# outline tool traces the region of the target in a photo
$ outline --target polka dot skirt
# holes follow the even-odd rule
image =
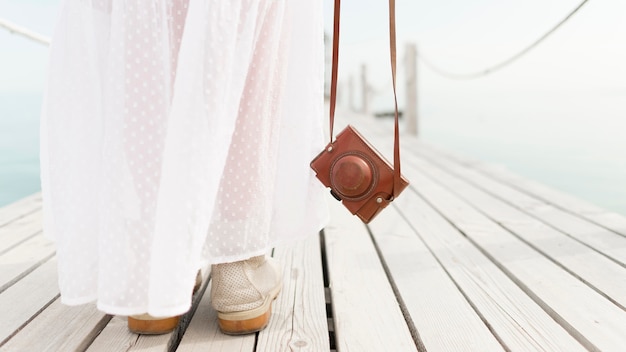
[[[96,301],[100,310],[121,315],[148,313],[157,316],[179,315],[188,309],[197,270],[205,264],[235,261],[262,254],[275,245],[314,234],[326,223],[325,192],[309,168],[309,162],[323,147],[323,46],[322,3],[304,0],[163,0],[151,1],[99,0],[65,0],[51,45],[48,85],[42,116],[41,147],[42,187],[44,202],[44,233],[56,241],[62,302],[73,305]]]

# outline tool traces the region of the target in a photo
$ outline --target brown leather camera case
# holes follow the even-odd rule
[[[363,222],[368,223],[393,200],[394,186],[394,171],[389,162],[349,124],[344,130],[339,133],[334,142],[330,143],[311,163],[311,167],[316,173],[318,178],[326,186],[331,188],[331,194],[337,199],[342,201],[345,207],[353,214],[358,216]],[[408,181],[402,176],[395,192],[397,195],[408,186]]]

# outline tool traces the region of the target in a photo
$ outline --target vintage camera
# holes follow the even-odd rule
[[[331,189],[331,193],[336,199],[340,200],[351,213],[358,216],[364,223],[368,223],[393,200],[394,188],[394,171],[389,162],[358,133],[355,128],[349,125],[338,134],[334,142],[330,143],[311,163],[311,168],[315,171],[318,178],[325,186]],[[400,181],[395,187],[400,188],[395,190],[396,196],[410,184],[402,175]]]

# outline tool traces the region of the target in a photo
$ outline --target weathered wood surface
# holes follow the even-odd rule
[[[64,307],[57,298],[53,303],[37,316],[34,320],[30,322],[13,338],[8,341],[2,348],[11,351],[68,351],[83,350],[89,346],[97,334],[109,321],[111,317],[100,312],[92,305],[86,305],[74,307]]]
[[[32,213],[41,209],[41,193],[37,193],[32,195],[15,202],[15,203],[0,208],[0,228],[9,223],[15,221]]]
[[[416,347],[397,300],[365,225],[357,218],[352,216],[336,202],[332,201],[331,206],[334,215],[332,222],[324,229],[324,240],[325,244],[334,323],[338,351],[415,351]]]
[[[218,327],[216,312],[210,307],[209,286],[177,349],[182,352],[209,351],[255,351],[255,343],[257,351],[326,351],[330,350],[325,307],[324,288],[319,241],[315,235],[308,239],[292,246],[275,248],[273,255],[284,265],[283,279],[284,285],[281,293],[273,304],[273,314],[269,326],[257,336],[234,337],[221,334]]]
[[[501,166],[486,163],[473,160],[466,157],[461,157],[452,153],[433,146],[428,146],[427,150],[431,152],[435,152],[446,159],[450,159],[462,165],[471,165],[471,168],[487,175],[494,179],[536,199],[545,201],[553,206],[558,208],[565,212],[573,214],[620,234],[626,236],[626,217],[611,211],[604,209],[575,197],[542,184],[536,181],[522,177]]]
[[[93,304],[75,307],[61,305],[57,284],[56,261],[53,243],[46,239],[41,232],[41,204],[39,195],[35,195],[0,209],[0,217],[3,221],[0,232],[0,350],[5,351],[84,351],[195,351],[319,351],[330,350],[321,252],[319,236],[312,235],[308,240],[275,249],[274,254],[285,266],[283,291],[274,303],[273,318],[268,328],[259,334],[242,337],[232,337],[221,334],[217,328],[216,315],[209,302],[209,272],[205,270],[204,287],[194,298],[194,309],[182,318],[182,322],[174,333],[158,336],[142,336],[128,332],[125,317],[112,317],[98,311]]]
[[[544,187],[534,187],[535,191],[524,192],[518,181],[514,186],[506,183],[521,177],[503,179],[499,176],[492,177],[487,166],[474,170],[475,163],[456,157],[409,138],[404,138],[403,171],[413,182],[412,189],[465,237],[548,314],[583,346],[590,350],[620,351],[626,343],[626,316],[622,302],[626,275],[621,256],[626,246],[626,240],[617,230],[588,217],[580,209],[595,209],[579,200],[575,201],[576,209],[563,209],[572,197],[561,197],[557,191],[546,192]],[[381,128],[366,122],[365,129],[373,136],[372,141],[390,153],[389,134],[380,133]],[[396,201],[395,205],[405,212],[419,202],[409,200],[410,196]],[[611,213],[612,224],[620,224],[624,218]],[[533,196],[537,189],[542,190],[541,197]],[[549,195],[554,195],[558,200],[551,204]],[[487,319],[497,335],[496,326]],[[389,126],[384,126],[382,130],[389,130]]]
[[[429,214],[416,214],[409,217],[419,223],[420,236],[416,236],[413,224],[408,223],[394,205],[382,213],[371,225],[372,232],[392,279],[411,319],[413,331],[419,334],[419,339],[426,350],[447,351],[503,351],[503,348],[481,319],[463,293],[449,274],[456,267],[462,271],[461,275],[472,283],[472,276],[465,273],[462,263],[453,264],[444,270],[438,261],[454,260],[454,247],[462,250],[463,246],[454,246],[449,254],[441,256],[441,251],[449,251],[439,243],[425,243],[425,236],[431,237],[431,241],[440,239],[445,240],[441,233],[446,230],[437,224],[437,219],[428,220]],[[433,253],[439,253],[439,258],[434,257]]]
[[[275,249],[273,253],[284,265],[284,288],[273,306],[272,322],[264,332],[243,337],[224,336],[218,330],[215,311],[210,306],[210,273],[205,269],[204,286],[194,299],[194,307],[183,319],[177,331],[163,336],[141,336],[128,332],[125,317],[112,317],[96,310],[94,304],[70,308],[59,303],[54,245],[41,234],[41,197],[37,194],[0,209],[0,351],[259,351],[622,351],[626,345],[626,218],[514,174],[503,168],[469,159],[404,136],[403,141],[403,171],[412,185],[387,209],[368,226],[348,214],[338,202],[329,199],[333,219],[320,236],[312,235],[308,240]],[[390,155],[391,139],[388,121],[359,116],[350,118],[375,146]]]
[[[496,194],[503,187],[492,180],[471,170],[462,168],[451,163],[440,160],[440,165],[445,164],[448,170],[455,170],[454,176],[425,161],[416,161],[416,165],[420,165],[420,169],[424,170],[428,169],[428,173],[436,179],[443,180],[448,184],[455,184],[459,186],[455,188],[457,194],[510,232],[544,255],[606,296],[623,309],[626,305],[626,270],[623,266],[572,237],[566,232],[550,226],[541,220],[530,215],[494,196],[486,193],[480,189],[489,189],[492,194]],[[618,245],[626,246],[626,238],[618,237]],[[516,199],[510,196],[509,200]]]
[[[311,352],[320,351],[326,351],[330,350],[326,310],[325,305],[324,286],[320,242],[318,236],[311,236],[308,240],[300,242],[292,246],[279,247],[274,250],[273,256],[278,259],[283,266],[283,290],[273,305],[273,315],[269,327],[258,335],[257,351],[307,351]]]

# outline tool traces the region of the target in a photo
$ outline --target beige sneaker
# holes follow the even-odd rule
[[[280,267],[274,259],[263,256],[258,256],[242,261],[213,265],[211,273],[212,280],[211,295],[211,302],[217,312],[220,329],[226,334],[237,335],[252,333],[264,329],[268,324],[271,313],[271,304],[282,288],[282,275]]]

